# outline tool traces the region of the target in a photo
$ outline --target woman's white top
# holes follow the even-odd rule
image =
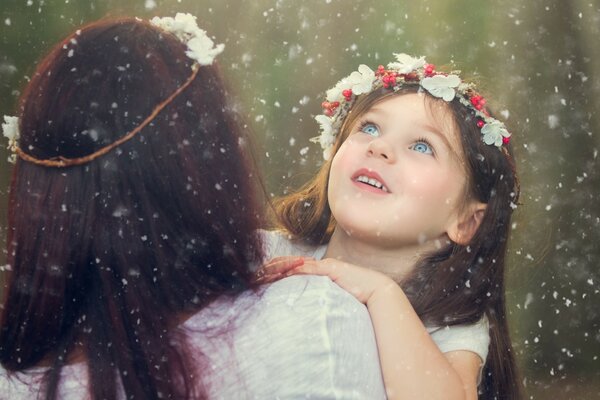
[[[272,284],[259,293],[246,292],[234,298],[220,298],[182,324],[189,332],[192,356],[208,367],[206,384],[212,399],[384,399],[385,395],[372,326],[366,308],[326,277],[308,276],[296,276]],[[39,399],[40,380],[45,369],[39,368],[9,378],[4,370],[0,367],[0,400]],[[80,363],[63,367],[58,399],[88,399],[86,366]]]
[[[272,284],[257,293],[246,292],[233,298],[222,297],[187,320],[182,327],[188,331],[192,357],[208,367],[204,372],[204,383],[212,399],[385,399],[385,393],[374,334],[368,312],[365,306],[326,277],[312,276],[293,276]],[[473,351],[485,361],[489,339],[487,321],[483,320],[471,326],[433,327],[428,328],[433,339],[442,351],[464,350]],[[39,397],[40,381],[44,368],[38,368],[8,377],[5,371],[0,367],[0,399],[35,399]],[[58,399],[87,399],[87,372],[84,364],[79,363],[63,367]],[[275,232],[265,232],[269,258],[284,255],[303,255],[321,259],[325,252],[325,246],[315,247],[297,246]]]

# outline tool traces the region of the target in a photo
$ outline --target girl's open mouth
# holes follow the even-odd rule
[[[390,192],[383,179],[375,172],[371,170],[365,169],[361,169],[355,173],[352,177],[352,181],[361,185],[366,185],[373,188],[386,193]]]

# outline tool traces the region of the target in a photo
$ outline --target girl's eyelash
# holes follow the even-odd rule
[[[428,145],[433,148],[433,147],[429,141],[428,139],[427,141],[427,139],[423,137],[420,137],[414,141],[417,142],[422,142]]]
[[[358,128],[359,131],[363,129],[365,126],[369,125],[373,125],[379,128],[377,124],[369,120],[364,120],[360,122]]]

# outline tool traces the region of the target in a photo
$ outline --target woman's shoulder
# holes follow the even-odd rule
[[[0,399],[21,400],[19,399],[27,400],[35,398],[42,398],[41,393],[43,386],[43,380],[47,370],[46,368],[32,368],[26,371],[9,374],[5,369],[0,366]],[[76,363],[62,368],[59,389],[58,398],[69,400],[74,400],[87,399],[87,374],[86,369],[82,363]]]
[[[369,318],[367,309],[353,296],[332,282],[328,277],[320,276],[292,276],[264,286],[255,291],[249,290],[234,296],[222,296],[187,320],[183,326],[197,330],[219,329],[223,327],[237,328],[254,322],[258,319],[279,321],[290,320],[284,324],[278,323],[287,327],[291,325],[312,324],[319,321],[318,317],[328,318],[332,313],[340,316],[361,314],[366,322]]]
[[[36,382],[26,374],[18,373],[14,374],[10,374],[0,365],[0,393],[2,393],[2,398],[19,399],[25,399],[34,397],[37,393],[33,391]],[[37,386],[39,386],[38,382]]]
[[[471,351],[477,354],[485,362],[487,357],[490,340],[489,331],[489,323],[487,317],[483,316],[480,320],[472,324],[465,324],[448,326],[442,327],[428,328],[432,338],[436,343],[442,352],[462,350]]]
[[[265,286],[259,293],[247,292],[234,298],[221,299],[188,321],[190,327],[206,328],[208,318],[218,334],[206,334],[205,330],[194,334],[196,342],[210,360],[211,370],[217,372],[211,378],[220,398],[235,398],[241,391],[259,398],[285,397],[292,392],[310,394],[316,398],[327,397],[347,386],[368,397],[367,387],[375,393],[383,393],[376,345],[371,322],[365,306],[335,284],[328,277],[314,276],[293,276]],[[235,374],[225,374],[231,365],[236,365]]]
[[[365,306],[349,293],[331,281],[330,277],[310,275],[300,275],[289,277],[275,282],[265,287],[261,295],[261,306],[280,311],[291,318],[293,313],[300,311],[308,316],[302,319],[308,322],[313,321],[315,316],[330,317],[330,314],[341,315],[350,315],[361,314],[370,321],[368,312]]]
[[[261,230],[258,231],[263,240],[265,247],[265,255],[266,259],[269,259],[281,256],[300,256],[313,257],[318,259],[322,257],[326,246],[325,245],[317,246],[308,244],[298,240],[294,240],[290,234],[280,230]]]

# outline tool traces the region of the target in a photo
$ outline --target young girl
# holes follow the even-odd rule
[[[327,92],[327,100],[322,104],[326,114],[316,118],[322,127],[320,143],[327,161],[313,180],[297,192],[280,199],[275,208],[282,233],[268,233],[271,256],[305,256],[275,258],[259,271],[259,281],[267,282],[292,274],[325,274],[367,306],[374,327],[386,391],[389,398],[458,399],[493,398],[518,399],[521,395],[507,327],[504,293],[504,263],[511,215],[518,198],[519,190],[509,133],[503,123],[492,116],[474,85],[463,80],[454,72],[441,72],[423,59],[397,54],[397,60],[374,71],[364,65]]]

